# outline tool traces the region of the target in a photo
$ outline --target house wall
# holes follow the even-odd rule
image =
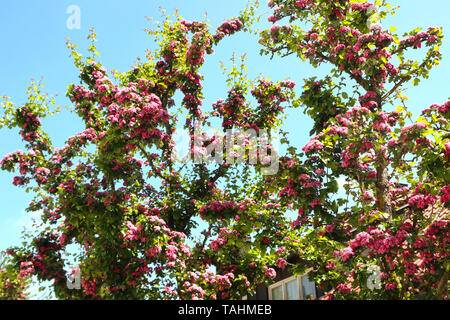
[[[261,284],[256,287],[256,291],[255,295],[249,296],[248,295],[247,300],[268,300],[269,298],[268,287],[264,285]],[[283,269],[285,270],[278,271],[274,283],[275,283],[290,277],[294,275],[287,269]],[[323,295],[322,291],[316,287],[316,296],[319,297]]]

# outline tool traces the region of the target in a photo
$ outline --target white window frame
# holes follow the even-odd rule
[[[269,295],[269,300],[273,300],[272,297],[272,289],[279,286],[282,286],[283,300],[287,300],[287,296],[286,283],[291,281],[293,280],[297,280],[298,294],[299,298],[302,299],[303,297],[301,282],[301,277],[300,277],[291,276],[287,278],[277,282],[273,284],[268,287]]]
[[[268,296],[269,300],[273,300],[272,297],[272,289],[279,286],[282,286],[283,298],[283,300],[287,300],[287,296],[286,283],[296,279],[297,281],[298,292],[299,300],[304,300],[302,283],[301,279],[302,277],[307,275],[307,273],[304,274],[296,277],[295,276],[291,276],[285,279],[279,281],[273,284],[268,287]]]

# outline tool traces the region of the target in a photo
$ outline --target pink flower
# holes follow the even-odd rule
[[[405,272],[409,275],[415,275],[417,272],[417,265],[413,263],[406,262],[404,263],[405,265]]]
[[[444,154],[445,158],[446,157],[450,156],[450,141],[446,141],[444,144],[445,149]]]
[[[295,1],[294,5],[297,7],[302,9],[306,7],[308,3],[308,1],[306,0],[297,0],[299,1]]]
[[[351,247],[347,247],[344,249],[343,250],[341,254],[343,261],[345,261],[349,259],[351,255],[355,254],[354,253]]]
[[[357,234],[355,238],[361,245],[365,245],[369,243],[370,241],[370,235],[366,232],[361,232]]]
[[[322,200],[318,199],[314,199],[314,200],[310,202],[310,206],[313,208],[318,205],[321,205],[322,204]]]
[[[434,204],[437,200],[438,199],[434,196],[429,194],[427,195],[417,194],[412,196],[411,196],[408,202],[409,205],[411,206],[415,206],[418,208],[422,208],[422,209],[427,207],[430,205]]]
[[[397,288],[397,287],[396,283],[391,282],[387,282],[385,286],[385,289],[388,290],[393,290]]]
[[[138,235],[139,233],[143,228],[140,224],[137,228],[132,222],[128,221],[126,222],[128,228],[129,228],[126,233],[125,238],[126,239],[131,241],[140,239]]]
[[[443,204],[449,201],[450,201],[450,185],[448,185],[440,189],[440,193],[443,195],[440,198],[440,202]]]
[[[339,291],[343,293],[349,293],[351,292],[351,288],[346,284],[340,284],[335,288]]]
[[[277,33],[281,27],[280,25],[275,24],[271,27],[270,31],[272,34]]]
[[[294,88],[296,84],[294,84],[296,83],[290,80],[285,80],[287,81],[284,81],[280,84],[284,86],[285,86],[285,87],[290,89]]]
[[[65,244],[67,240],[67,236],[64,232],[59,238],[59,242],[61,246],[65,246],[63,245]]]
[[[176,260],[177,254],[179,249],[172,245],[168,245],[166,249],[166,256],[170,259],[168,260],[172,261]]]
[[[269,22],[275,23],[278,19],[273,15],[271,15],[268,19]]]
[[[300,221],[299,220],[295,220],[291,223],[290,227],[293,229],[300,225]]]
[[[265,276],[273,279],[275,278],[277,274],[275,270],[273,268],[269,268],[265,266],[264,265],[265,275]]]
[[[387,131],[385,132],[390,132],[391,130],[389,125],[386,121],[382,120],[379,120],[374,122],[373,126],[375,130],[382,132]]]
[[[270,242],[270,241],[267,237],[263,237],[262,239],[261,237],[261,242],[266,243],[264,244],[269,244]]]
[[[329,133],[333,134],[333,135],[337,134],[346,135],[348,134],[348,128],[346,127],[341,127],[334,125],[329,128]]]
[[[368,191],[365,191],[363,195],[361,196],[361,200],[364,201],[374,201],[376,200],[374,196]]]
[[[287,265],[286,259],[285,261],[283,258],[278,258],[276,262],[279,268],[282,269]]]
[[[317,141],[317,136],[316,138],[312,138],[302,149],[302,151],[307,152],[316,150],[320,150],[323,149],[324,145],[323,143],[318,140]]]
[[[30,261],[28,262],[21,262],[19,276],[21,277],[25,277],[33,273],[34,271],[34,267],[32,262]]]
[[[306,174],[300,174],[299,178],[297,179],[300,180],[310,180],[310,176]]]
[[[416,248],[421,248],[425,247],[429,245],[427,240],[423,238],[417,238],[413,245]]]
[[[350,247],[354,250],[359,247],[367,244],[370,242],[371,236],[366,232],[361,232],[356,235],[355,239],[351,240],[350,243]]]
[[[158,246],[154,246],[156,247],[151,247],[151,248],[146,251],[148,252],[146,252],[148,256],[153,257],[157,256],[157,254],[159,254],[162,250],[162,248]]]
[[[423,129],[427,128],[427,125],[424,123],[420,122],[407,126],[406,126],[400,130],[402,135],[408,132],[413,130],[415,128],[419,129]]]

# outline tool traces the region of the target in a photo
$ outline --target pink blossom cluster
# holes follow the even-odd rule
[[[251,94],[256,98],[259,104],[258,109],[250,109],[246,102],[241,89],[235,87],[228,91],[228,97],[225,102],[221,99],[213,104],[213,115],[222,117],[222,126],[225,128],[231,128],[234,126],[249,128],[259,131],[259,129],[269,127],[274,123],[279,112],[283,110],[281,103],[286,102],[288,93],[283,88],[290,90],[295,86],[294,82],[288,80],[284,81],[279,84],[274,84],[266,79],[260,79],[253,89],[251,90]]]
[[[277,274],[275,270],[272,268],[265,266],[264,265],[264,269],[265,273],[264,276],[273,279],[275,278]]]
[[[392,250],[398,250],[405,239],[409,234],[406,230],[403,229],[396,232],[394,236],[393,236],[386,232],[384,232],[376,228],[370,228],[369,234],[372,237],[370,243],[366,242],[370,238],[366,236],[366,240],[364,242],[368,248],[375,252],[379,254],[384,254]]]
[[[127,221],[126,226],[127,224],[128,229],[126,232],[125,239],[131,241],[138,240],[139,238],[139,233],[143,230],[143,226],[140,224],[137,226],[134,225],[131,221]]]
[[[297,192],[295,189],[295,186],[292,179],[289,179],[288,184],[279,192],[279,196],[280,198],[284,196],[285,195],[288,197],[296,197],[298,193]]]
[[[29,158],[25,156],[24,152],[18,149],[17,151],[7,154],[0,162],[1,169],[10,171],[14,170],[16,164],[19,164],[19,170],[21,175],[25,175],[29,171],[32,166],[32,162]],[[15,185],[22,184],[28,180],[23,176],[19,177],[19,176],[14,178],[15,180]]]
[[[396,112],[387,113],[383,112],[378,112],[375,118],[377,120],[373,122],[373,126],[375,130],[382,132],[391,132],[391,127],[395,125],[398,120],[398,113]]]
[[[24,141],[31,142],[36,141],[40,137],[39,130],[41,123],[36,114],[27,106],[23,106],[16,111],[17,113],[16,118],[17,116],[17,121],[22,129],[19,133],[22,137]]]
[[[150,247],[146,252],[146,255],[149,257],[157,257],[157,256],[161,251],[162,253],[162,248],[159,246],[152,246],[154,247]]]
[[[240,31],[243,27],[244,26],[242,22],[238,19],[234,19],[223,22],[217,29],[216,34],[214,37],[216,42],[220,40],[227,35],[231,35],[236,32]]]
[[[313,1],[311,0],[296,0],[294,4],[296,8],[302,9],[306,8],[308,6],[313,6],[315,5]]]
[[[439,219],[439,220],[434,221],[426,230],[424,234],[425,237],[430,241],[434,243],[437,241],[439,236],[443,238],[441,242],[440,243],[444,244],[450,242],[450,232],[448,228],[450,221],[448,220]],[[449,253],[444,251],[443,253],[444,257]],[[437,255],[436,258],[438,257]]]
[[[80,86],[74,86],[69,93],[71,100],[76,103],[77,108],[90,125],[99,125],[98,121],[94,124],[93,111],[85,105],[98,101],[98,110],[106,108],[108,112],[106,116],[108,121],[115,123],[121,128],[126,128],[130,130],[130,140],[136,136],[145,139],[161,139],[165,137],[156,126],[159,123],[166,123],[170,120],[167,111],[162,108],[160,98],[149,90],[154,89],[154,84],[150,81],[142,79],[137,83],[129,82],[126,87],[121,89],[117,86],[113,86],[110,80],[106,77],[104,68],[94,64],[85,67],[84,74],[91,75],[95,80],[94,90],[96,89],[95,94]]]
[[[319,150],[323,149],[324,145],[323,143],[319,141],[319,139],[321,136],[321,134],[320,134],[316,136],[310,139],[310,140],[302,149],[302,151],[307,152],[316,152],[314,151]]]
[[[343,249],[341,253],[342,260],[345,262],[346,261],[353,255],[354,255],[354,252],[352,248],[351,247],[347,247]]]
[[[408,203],[410,207],[414,207],[420,209],[424,209],[431,205],[435,204],[437,202],[437,198],[435,195],[429,194],[419,194],[417,190],[415,191],[413,195],[409,198]]]
[[[371,238],[370,234],[369,234],[366,232],[361,232],[357,234],[354,239],[350,241],[350,247],[354,250],[361,246],[367,245],[370,242]]]
[[[218,238],[212,241],[210,245],[212,250],[215,251],[217,251],[221,245],[222,246],[225,245],[227,243],[227,239],[222,237],[218,237]]]
[[[411,46],[415,48],[421,48],[421,44],[425,41],[428,45],[435,43],[438,39],[436,35],[439,29],[435,27],[429,27],[427,31],[422,31],[415,34],[411,35],[405,39],[401,39],[400,43],[405,46]]]
[[[249,115],[243,111],[246,109],[245,100],[242,94],[231,88],[228,92],[228,97],[226,102],[221,99],[216,102],[212,105],[215,111],[215,115],[220,115],[223,119],[222,126],[225,128],[231,128],[234,124],[243,125],[243,120],[244,122]]]
[[[397,288],[397,284],[393,282],[388,282],[385,284],[385,288],[388,292],[388,290],[395,290]]]
[[[315,207],[323,204],[323,201],[320,199],[314,199],[308,204],[313,208]]]
[[[278,258],[276,261],[277,266],[281,269],[284,269],[286,267],[287,263],[287,261],[286,260],[282,258]]]
[[[446,187],[441,188],[439,192],[442,194],[440,198],[441,205],[442,204],[444,204],[450,201],[450,185],[444,186]]]
[[[213,215],[218,214],[221,216],[231,212],[234,213],[238,211],[236,210],[244,210],[247,208],[245,207],[241,207],[239,203],[232,201],[225,201],[213,200],[209,205],[205,205],[200,208],[199,212],[202,217],[205,217],[209,215]]]
[[[432,105],[428,108],[423,110],[422,113],[423,114],[429,113],[430,111],[435,110],[442,115],[447,115],[447,117],[449,116],[450,108],[450,100],[441,105],[435,104]]]
[[[187,32],[189,31],[193,33],[201,31],[206,29],[206,24],[203,22],[195,21],[183,20],[179,23],[184,27],[183,31]]]
[[[285,25],[281,26],[277,24],[275,24],[271,27],[270,32],[272,39],[276,40],[282,31],[283,32],[289,33],[292,29],[293,28],[289,25]]]
[[[178,249],[178,248],[172,245],[167,245],[165,253],[169,261],[175,261],[177,259]]]
[[[330,133],[334,135],[344,135],[344,136],[348,134],[348,128],[344,126],[338,126],[334,125],[328,128],[329,132]]]
[[[83,289],[85,295],[90,295],[95,296],[97,291],[97,282],[94,280],[81,279],[81,285]]]
[[[130,108],[126,107],[119,107],[119,105],[112,103],[108,108],[109,113],[108,120],[112,123],[117,123],[119,128],[127,127],[131,130],[130,137],[139,136],[145,139],[149,139],[153,137],[161,138],[163,136],[159,129],[155,128],[155,124],[168,122],[168,116],[167,111],[162,109],[160,100],[155,94],[151,94],[145,99],[146,101],[140,106],[134,106]]]
[[[373,6],[373,4],[368,2],[364,2],[362,3],[352,3],[351,8],[354,11],[364,11],[368,9]]]
[[[34,270],[33,262],[29,261],[25,262],[26,261],[22,262],[21,261],[20,267],[20,271],[19,273],[20,277],[25,277],[29,275],[33,274]]]
[[[347,284],[341,283],[339,284],[338,284],[336,288],[339,292],[346,293],[350,293],[352,290],[350,286]]]
[[[421,122],[417,122],[417,123],[403,127],[401,131],[401,135],[405,135],[411,132],[414,132],[418,130],[425,129],[427,128],[427,125],[425,123]]]
[[[211,53],[211,48],[212,42],[211,38],[206,35],[205,32],[200,31],[195,33],[193,37],[190,45],[186,54],[186,62],[190,65],[194,67],[198,66],[204,63],[205,59],[204,58],[206,52]]]

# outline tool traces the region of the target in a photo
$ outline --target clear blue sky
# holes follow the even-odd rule
[[[82,1],[76,0],[45,0],[35,1],[15,0],[2,3],[0,14],[0,95],[6,94],[19,104],[24,102],[26,89],[32,78],[37,79],[44,78],[45,92],[58,93],[57,104],[67,105],[71,102],[64,96],[69,83],[78,83],[78,73],[73,64],[65,44],[65,37],[69,37],[83,52],[87,48],[89,28],[94,25],[98,40],[97,46],[101,54],[100,60],[107,68],[127,71],[137,57],[145,56],[145,49],[154,46],[153,40],[142,30],[150,25],[145,16],[159,18],[158,8],[162,6],[170,12],[179,7],[181,15],[190,20],[201,20],[204,13],[208,13],[209,22],[214,29],[225,19],[236,16],[246,4],[246,0],[131,0],[127,1],[109,0]],[[450,7],[450,0],[392,0],[391,4],[401,6],[396,16],[383,23],[384,28],[395,24],[400,34],[418,27],[443,26],[446,37],[442,51],[444,60],[439,67],[432,71],[430,79],[423,81],[419,87],[411,87],[409,91],[409,108],[416,114],[433,103],[442,103],[449,97],[450,45],[450,21],[448,14]],[[324,76],[326,68],[316,70],[298,60],[290,58],[270,62],[268,57],[260,57],[257,39],[244,34],[225,39],[213,56],[209,56],[203,69],[206,105],[226,96],[226,89],[223,76],[219,67],[221,61],[227,62],[234,51],[238,56],[247,53],[250,79],[262,74],[274,80],[282,80],[289,77],[300,85],[302,79],[313,75]],[[0,250],[20,243],[20,228],[29,221],[29,215],[23,211],[33,197],[11,184],[14,175],[0,171]],[[67,138],[81,130],[80,122],[70,113],[64,111],[53,118],[44,120],[44,127],[54,140],[56,146],[62,146]],[[307,141],[311,124],[300,110],[294,110],[286,121],[286,126],[294,143],[301,148]],[[17,131],[0,130],[0,157],[23,147]],[[81,10],[81,29],[69,30],[66,26],[67,15],[66,10],[69,5],[78,5]],[[263,0],[261,12],[270,12]]]

